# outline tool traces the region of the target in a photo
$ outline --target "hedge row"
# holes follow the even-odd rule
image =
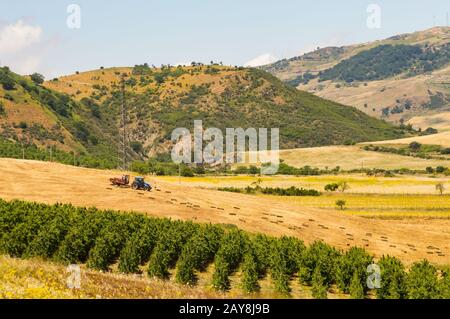
[[[230,230],[218,225],[197,224],[186,221],[174,221],[162,218],[150,218],[139,214],[97,210],[93,208],[81,208],[62,204],[48,205],[14,200],[9,202],[0,199],[0,253],[21,258],[40,257],[66,264],[77,263],[86,263],[87,267],[108,272],[113,264],[118,264],[118,271],[125,273],[136,273],[145,272],[150,276],[168,279],[173,271],[179,283],[192,285],[196,283],[198,273],[207,269],[210,264],[215,263],[212,284],[215,289],[225,291],[231,287],[230,276],[237,271],[241,272],[241,287],[247,293],[259,291],[259,280],[270,274],[275,289],[281,293],[290,294],[292,281],[295,277],[304,285],[311,285],[314,298],[326,298],[327,292],[332,285],[338,287],[341,292],[350,294],[354,298],[364,298],[367,293],[367,267],[373,263],[373,258],[364,249],[355,247],[345,252],[336,249],[322,242],[316,242],[307,247],[300,239],[289,237],[275,238],[260,234],[255,235],[234,229]],[[408,272],[401,261],[393,257],[386,256],[377,261],[381,271],[381,288],[376,290],[377,298],[450,298],[450,273],[438,270],[426,260],[413,264]]]
[[[322,194],[318,191],[313,189],[309,189],[299,188],[292,186],[288,188],[282,188],[278,187],[274,188],[270,187],[262,187],[258,186],[254,187],[249,186],[245,188],[227,187],[222,187],[217,189],[220,191],[224,191],[229,192],[249,194],[256,194],[258,193],[270,195],[287,196],[319,196]]]

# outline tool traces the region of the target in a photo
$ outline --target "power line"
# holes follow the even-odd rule
[[[122,170],[127,170],[128,166],[128,158],[127,154],[128,150],[128,143],[126,126],[127,124],[127,110],[126,96],[125,87],[125,75],[122,75],[121,82],[121,91],[122,95],[121,108],[121,118],[119,131],[118,160],[119,165]]]

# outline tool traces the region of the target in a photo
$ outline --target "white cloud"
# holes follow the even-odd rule
[[[277,60],[277,58],[272,55],[273,54],[267,53],[256,57],[253,59],[245,63],[244,66],[249,67],[255,67],[264,65],[276,62]]]
[[[5,26],[0,29],[0,53],[5,54],[11,54],[19,52],[36,43],[40,42],[41,38],[42,30],[39,26],[34,26],[26,24],[21,19],[16,22]]]
[[[13,70],[15,72],[21,74],[30,74],[35,72],[38,71],[40,64],[41,60],[40,57],[36,56],[26,56],[21,59],[20,63],[15,64]]]
[[[59,43],[59,39],[55,37],[45,39],[43,30],[39,25],[35,25],[26,19],[19,19],[19,20],[0,25],[0,66],[8,66],[14,72],[24,75],[36,72],[48,75],[51,70],[43,63],[46,57]]]

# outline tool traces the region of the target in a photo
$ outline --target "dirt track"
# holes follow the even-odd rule
[[[113,171],[95,170],[35,161],[0,159],[0,197],[4,199],[20,199],[51,203],[60,202],[83,206],[94,206],[104,209],[132,210],[154,215],[203,222],[233,224],[243,229],[254,232],[262,232],[273,235],[290,235],[299,237],[308,243],[317,240],[323,240],[337,247],[361,246],[377,256],[385,254],[395,255],[407,263],[425,258],[439,264],[450,264],[450,221],[441,219],[419,220],[377,220],[345,215],[334,210],[303,208],[291,203],[281,202],[272,198],[223,192],[193,187],[180,186],[175,183],[162,182],[156,178],[149,179],[160,191],[145,192],[128,189],[119,189],[109,185],[108,178],[121,173]]]

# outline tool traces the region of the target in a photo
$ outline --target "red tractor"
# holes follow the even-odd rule
[[[129,180],[130,176],[128,175],[124,175],[120,178],[110,178],[110,180],[111,184],[120,187],[124,187],[129,185]]]

